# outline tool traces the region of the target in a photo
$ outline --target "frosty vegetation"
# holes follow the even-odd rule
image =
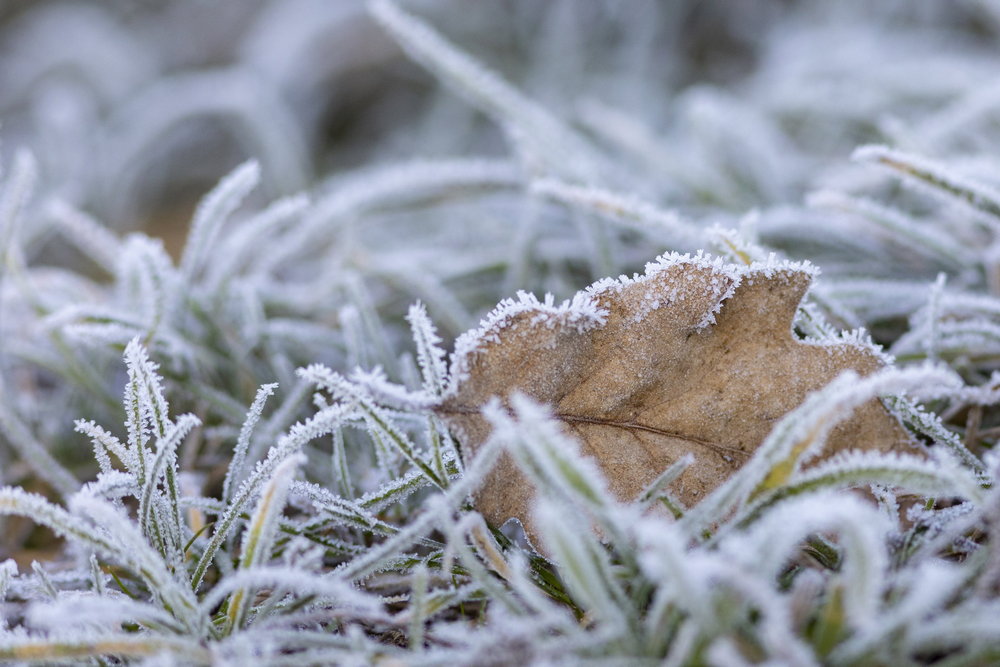
[[[460,0],[144,4],[41,2],[3,10],[0,113],[0,661],[18,664],[262,664],[981,665],[1000,661],[1000,457],[1000,178],[996,41],[1000,36],[1000,5],[995,0],[767,3],[570,0],[478,3],[472,12]],[[778,421],[749,461],[697,505],[682,505],[670,488],[698,453],[679,458],[630,504],[613,498],[598,468],[540,404],[519,396],[485,410],[493,435],[469,460],[433,409],[460,379],[464,354],[519,308],[542,308],[584,329],[604,316],[579,289],[610,290],[662,254],[700,252],[696,257],[738,274],[754,263],[809,262],[818,276],[795,318],[794,332],[808,342],[879,345],[887,367],[866,377],[843,373]],[[509,453],[539,491],[533,516],[546,556],[527,549],[515,526],[488,525],[470,500],[497,460]],[[849,451],[819,460],[831,429],[872,398],[879,398],[921,446],[918,456]],[[155,235],[193,207],[183,242]]]

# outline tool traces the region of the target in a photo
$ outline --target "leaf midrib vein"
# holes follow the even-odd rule
[[[554,417],[559,420],[571,424],[585,424],[634,431],[642,431],[656,435],[685,441],[699,446],[714,452],[722,456],[730,456],[737,457],[744,461],[749,458],[749,453],[741,449],[698,438],[675,431],[665,429],[637,422],[623,421],[599,417],[593,417],[568,413],[555,413]],[[465,406],[438,407],[436,411],[442,414],[480,415],[480,408]]]

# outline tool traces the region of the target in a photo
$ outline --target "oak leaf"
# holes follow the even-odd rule
[[[451,383],[438,410],[458,436],[464,458],[468,460],[489,436],[490,428],[480,409],[494,396],[506,404],[516,391],[548,405],[562,426],[601,467],[613,494],[621,501],[632,501],[669,465],[690,451],[697,459],[671,487],[676,497],[689,506],[697,502],[746,461],[781,417],[800,404],[809,392],[819,389],[848,368],[865,376],[885,365],[876,348],[860,340],[831,343],[801,341],[792,330],[793,319],[816,270],[807,263],[771,262],[740,267],[704,256],[666,255],[647,266],[645,275],[601,280],[561,305],[521,293],[518,300],[504,300],[477,328],[459,337],[451,364]],[[886,451],[911,446],[911,438],[878,401],[870,401],[834,430],[824,450],[824,457],[853,447]],[[530,512],[535,491],[513,461],[505,455],[489,475],[475,498],[477,507],[494,526],[514,517],[521,519],[531,536]]]

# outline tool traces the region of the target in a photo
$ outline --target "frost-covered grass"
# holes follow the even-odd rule
[[[0,662],[101,664],[692,664],[979,665],[1000,662],[1000,457],[1000,178],[996,39],[1000,38],[1000,5],[990,0],[951,2],[747,2],[570,0],[494,3],[277,1],[151,5],[41,3],[5,20],[0,63],[0,436]],[[494,436],[468,461],[432,408],[456,380],[447,350],[498,303],[522,290],[556,297],[509,302],[575,310],[554,305],[599,279],[631,274],[661,253],[700,250],[739,265],[775,258],[811,262],[820,272],[795,321],[797,334],[812,341],[875,340],[891,363],[872,377],[841,376],[786,415],[742,469],[696,506],[682,507],[669,490],[691,458],[671,466],[632,504],[612,499],[599,472],[542,406],[523,400],[488,412]],[[547,557],[484,521],[469,499],[502,453],[511,453],[540,490],[535,520]],[[924,446],[923,457],[854,452],[815,463],[827,433],[856,406],[877,395]],[[218,180],[195,208],[183,242],[166,247],[149,232],[177,198]]]

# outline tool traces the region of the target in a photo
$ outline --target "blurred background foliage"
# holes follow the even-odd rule
[[[40,160],[45,188],[120,229],[151,228],[172,237],[183,228],[197,199],[237,163],[254,156],[264,163],[262,198],[297,192],[345,170],[419,156],[505,155],[504,134],[478,110],[443,90],[435,78],[410,61],[355,0],[216,3],[183,0],[179,2],[4,2],[0,38],[0,113],[3,119],[3,155],[27,145]],[[733,212],[794,201],[823,178],[831,160],[839,166],[856,144],[886,139],[928,140],[913,128],[992,80],[1000,10],[988,0],[883,2],[873,7],[861,2],[648,0],[620,3],[593,0],[462,2],[458,0],[421,0],[408,6],[528,95],[585,132],[608,130],[609,113],[622,112],[663,143],[665,156],[631,155],[651,177],[631,184],[672,206],[718,206]],[[710,165],[680,161],[693,143],[705,153],[699,159],[727,161],[733,182],[706,182]],[[984,142],[968,128],[958,136],[936,137],[947,148]],[[768,139],[772,150],[748,165],[742,151]],[[640,139],[618,136],[631,127],[623,123],[609,139]]]

